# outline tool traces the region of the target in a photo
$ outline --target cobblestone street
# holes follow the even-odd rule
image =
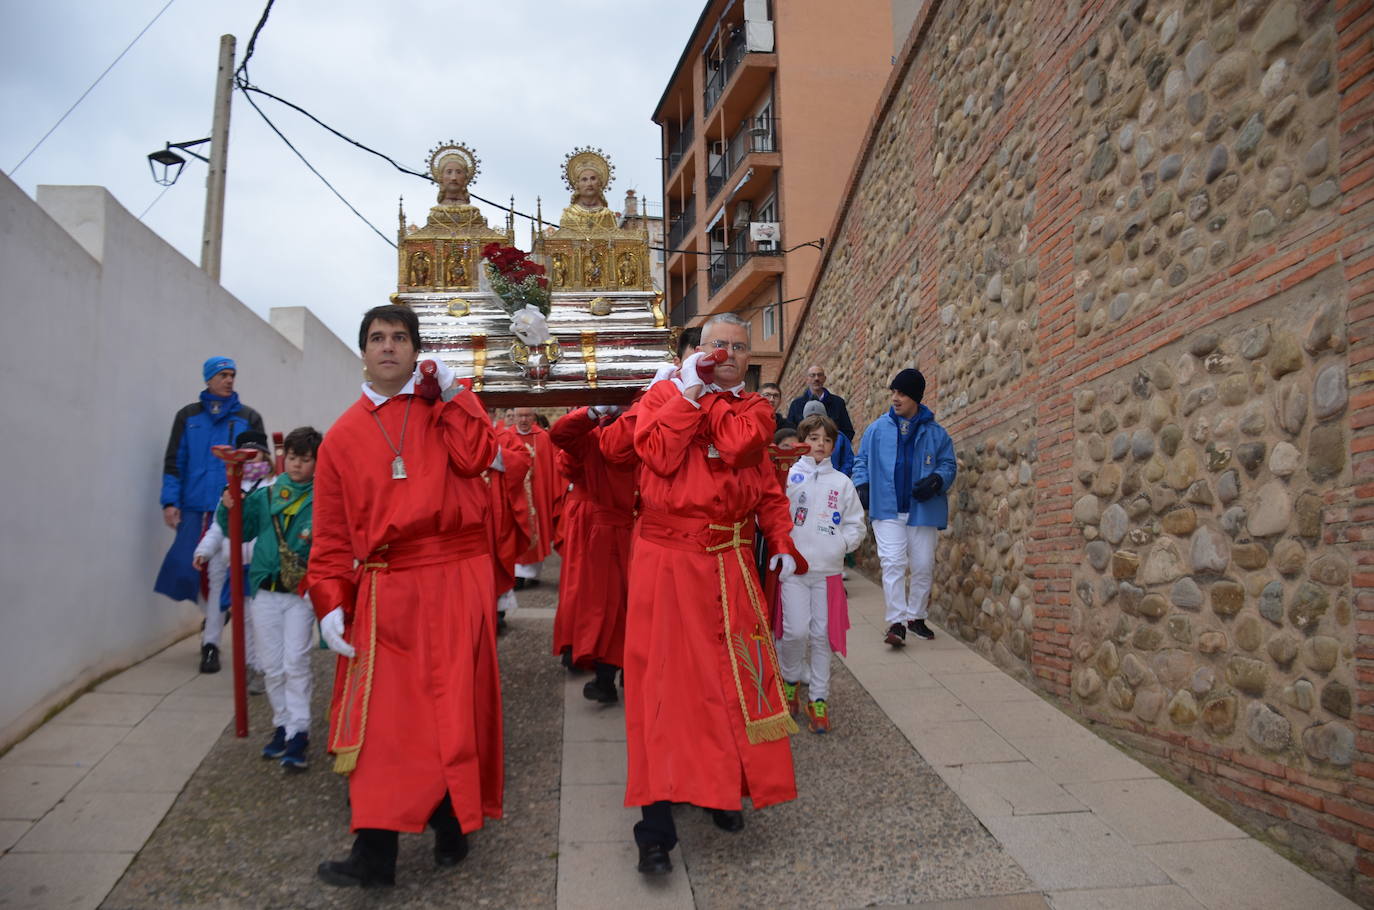
[[[403,836],[396,889],[383,892],[340,892],[317,884],[313,866],[348,849],[346,790],[321,751],[334,657],[317,651],[312,768],[292,777],[257,756],[268,721],[263,698],[253,698],[250,738],[234,737],[228,673],[205,677],[195,672],[194,648],[184,642],[100,685],[0,759],[0,797],[9,852],[0,858],[0,908],[153,907],[281,908],[453,906],[560,907],[910,906],[988,910],[1047,908],[1352,907],[1334,892],[1064,715],[946,634],[895,652],[880,643],[881,597],[877,587],[856,574],[849,581],[853,619],[847,659],[836,664],[832,697],[836,717],[831,736],[794,736],[799,799],[747,817],[742,835],[723,834],[691,806],[676,809],[682,840],[667,880],[645,880],[635,872],[630,827],[638,813],[623,807],[623,711],[582,699],[583,677],[568,675],[547,651],[557,583],[547,572],[544,585],[525,593],[500,642],[506,725],[506,815],[472,836],[472,853],[456,871],[434,868],[428,836]]]

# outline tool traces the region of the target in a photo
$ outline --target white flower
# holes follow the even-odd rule
[[[542,345],[552,340],[552,336],[544,316],[535,306],[527,305],[512,314],[511,331],[516,336],[525,344],[530,347]]]

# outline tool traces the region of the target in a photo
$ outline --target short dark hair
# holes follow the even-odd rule
[[[777,390],[781,395],[781,388],[779,384],[775,382],[766,382],[760,385],[759,390],[760,391],[771,388]]]
[[[373,322],[378,321],[401,325],[405,327],[417,352],[421,349],[421,342],[418,317],[410,307],[402,304],[387,304],[374,307],[365,313],[360,326],[358,346],[360,351],[365,351],[367,339]]]
[[[702,332],[701,327],[697,326],[683,329],[678,339],[677,348],[677,354],[680,359],[685,359],[700,343],[701,336]]]
[[[826,415],[813,415],[803,419],[797,428],[797,434],[803,442],[813,432],[819,428],[831,441],[837,441],[838,431],[836,423]]]
[[[293,455],[316,457],[324,436],[311,426],[303,426],[292,430],[284,439],[283,444],[284,451]]]
[[[797,429],[789,427],[786,427],[776,430],[773,441],[775,445],[780,445],[785,441],[789,439],[800,439]]]

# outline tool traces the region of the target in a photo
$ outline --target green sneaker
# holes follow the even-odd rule
[[[795,683],[790,683],[783,680],[783,687],[789,713],[794,717],[800,709],[800,703],[798,693],[799,684]]]

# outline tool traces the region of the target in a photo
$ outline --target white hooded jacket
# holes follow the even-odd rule
[[[789,469],[787,491],[793,523],[791,536],[798,550],[807,561],[810,575],[828,576],[841,573],[844,555],[858,548],[866,536],[863,508],[851,480],[835,469],[828,458],[818,464],[814,458],[806,454]]]

